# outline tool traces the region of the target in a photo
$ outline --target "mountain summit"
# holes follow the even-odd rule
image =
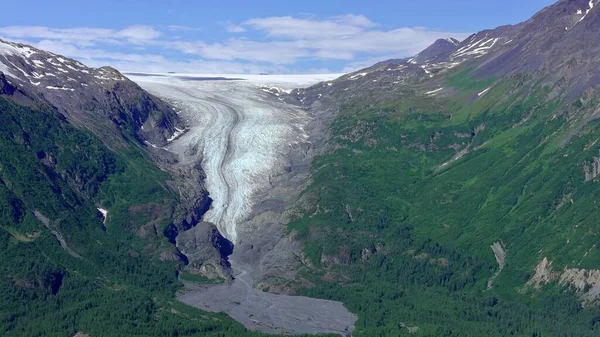
[[[123,137],[134,137],[157,146],[162,146],[177,133],[181,133],[186,128],[174,109],[160,100],[148,94],[112,67],[90,68],[78,61],[22,44],[0,40],[0,72],[4,73],[8,82],[14,86],[22,99],[31,102],[44,101],[57,108],[74,124],[90,129],[104,141],[112,145],[122,144]]]

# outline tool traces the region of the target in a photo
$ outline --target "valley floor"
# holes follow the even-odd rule
[[[350,313],[340,302],[317,299],[300,296],[279,295],[257,290],[252,287],[253,280],[247,272],[248,266],[233,266],[236,272],[234,282],[230,284],[212,285],[202,285],[186,284],[186,291],[177,298],[184,303],[203,310],[214,312],[224,312],[251,330],[259,330],[266,333],[275,334],[324,334],[329,333],[350,336],[357,318],[354,314]]]

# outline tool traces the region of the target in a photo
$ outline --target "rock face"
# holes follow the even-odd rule
[[[418,54],[413,58],[408,61],[411,63],[415,63],[419,64],[443,62],[449,60],[450,56],[456,49],[460,42],[458,40],[451,38],[446,39],[439,39],[430,46]]]
[[[498,264],[498,269],[496,273],[488,280],[488,284],[487,289],[491,289],[494,281],[497,277],[502,271],[504,267],[505,263],[506,256],[506,252],[501,242],[496,242],[489,248],[491,248],[494,254],[495,259]]]
[[[557,282],[564,286],[571,286],[575,288],[578,293],[583,304],[589,304],[595,301],[600,295],[600,270],[593,270],[578,268],[566,268],[562,271],[554,271],[551,263],[545,256],[540,263],[536,266],[534,275],[527,284],[539,290],[542,286],[551,282]]]
[[[179,233],[176,239],[178,249],[188,258],[188,264],[185,269],[192,274],[203,276],[210,279],[219,279],[231,280],[231,270],[229,264],[224,257],[231,255],[233,248],[233,244],[223,237],[219,232],[215,225],[207,222],[200,222],[194,227],[186,231]]]
[[[110,148],[118,150],[129,147],[145,146],[150,157],[157,166],[169,173],[173,179],[166,182],[173,191],[179,191],[179,202],[173,211],[166,209],[162,212],[151,212],[157,216],[136,232],[139,237],[150,238],[165,234],[174,244],[177,234],[196,225],[210,206],[210,199],[204,187],[205,174],[200,165],[180,166],[178,157],[161,148],[185,133],[185,123],[172,106],[147,92],[112,67],[90,68],[75,60],[26,45],[0,40],[0,95],[22,105],[59,111],[70,124],[91,131]],[[166,252],[160,258],[164,260],[186,260],[173,247],[174,252]],[[165,233],[161,232],[159,222],[172,221]],[[226,275],[222,267],[220,272]]]
[[[599,174],[600,176],[600,158],[596,157],[594,157],[591,163],[588,163],[584,164],[584,178],[586,182],[595,179]]]
[[[16,88],[9,83],[8,82],[5,75],[2,73],[0,73],[0,94],[3,95],[12,95],[16,90]]]
[[[47,102],[63,113],[72,124],[89,129],[93,132],[109,146],[123,146],[126,138],[133,137],[140,141],[160,146],[166,144],[175,134],[184,130],[185,126],[174,109],[159,99],[150,95],[115,69],[110,67],[90,68],[77,61],[29,46],[0,40],[0,73],[4,74],[4,80],[0,80],[0,93],[6,95],[14,95],[14,89],[9,90],[5,83],[10,83],[13,87],[25,92],[37,103]]]

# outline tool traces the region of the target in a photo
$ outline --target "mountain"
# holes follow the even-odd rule
[[[0,40],[0,71],[7,76],[19,95],[22,103],[35,105],[40,99],[58,108],[60,112],[66,116],[70,123],[90,130],[109,145],[123,145],[123,138],[131,137],[159,146],[163,145],[171,138],[185,129],[185,125],[173,108],[144,91],[112,67],[90,68],[77,61],[29,46]]]
[[[599,7],[597,1],[562,0],[542,10],[524,23],[479,32],[458,43],[440,40],[413,58],[390,60],[308,88],[293,91],[284,100],[303,107],[322,121],[326,139],[316,147],[309,184],[300,201],[294,205],[297,215],[287,226],[294,237],[304,243],[302,275],[315,286],[298,290],[302,294],[341,301],[359,317],[353,336],[421,335],[426,336],[488,336],[497,335],[536,336],[596,336],[600,331],[599,234],[597,230],[600,125],[598,120],[600,72],[597,66]]]
[[[264,292],[291,293],[339,301],[358,316],[352,336],[597,336],[600,332],[600,236],[597,225],[600,172],[600,71],[597,66],[599,5],[597,0],[560,0],[519,24],[481,31],[462,41],[442,39],[414,57],[380,62],[372,66],[308,88],[291,90],[268,89],[259,97],[298,106],[309,121],[304,129],[306,141],[287,150],[286,172],[268,181],[273,188],[263,193],[246,221],[249,226],[232,253],[256,276],[254,287]],[[174,300],[183,280],[218,282],[232,278],[226,256],[233,248],[211,223],[198,222],[211,203],[203,186],[204,173],[198,165],[186,165],[161,147],[185,132],[185,124],[171,105],[151,96],[114,69],[89,69],[75,61],[28,46],[2,41],[0,52],[0,200],[1,228],[0,327],[5,335],[21,336],[194,336],[258,336],[223,315],[196,311]],[[241,296],[260,300],[262,293],[245,291],[251,286],[245,283]],[[253,325],[261,326],[260,315],[250,315]],[[239,304],[232,301],[226,305],[237,311]]]
[[[457,40],[452,38],[445,39],[439,39],[430,46],[412,58],[407,62],[420,64],[418,63],[436,62],[445,61],[450,58],[450,55],[456,50],[456,46],[461,42]]]
[[[204,174],[200,167],[180,167],[176,157],[161,148],[185,131],[185,123],[170,105],[151,95],[112,68],[89,68],[77,61],[21,44],[0,40],[0,232],[0,297],[0,334],[8,336],[108,336],[222,335],[257,336],[225,316],[201,312],[174,301],[175,294],[182,286],[180,279],[205,279],[182,271],[189,259],[175,246],[175,238],[181,232],[194,227],[211,203],[203,184]],[[197,249],[208,255],[202,262],[204,268],[224,263],[217,246],[228,243],[209,241],[220,237],[214,233],[204,241],[191,236]],[[210,234],[211,227],[200,223],[196,236],[203,230]]]

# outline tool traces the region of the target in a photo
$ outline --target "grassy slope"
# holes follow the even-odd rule
[[[0,295],[0,334],[4,336],[71,336],[80,330],[92,336],[260,336],[247,330],[224,315],[204,313],[173,301],[174,293],[180,288],[174,263],[158,262],[156,254],[170,246],[163,235],[143,239],[133,233],[143,224],[158,217],[161,225],[166,225],[177,196],[163,186],[167,176],[147,161],[140,150],[131,149],[121,153],[112,152],[90,134],[73,128],[54,111],[41,112],[18,106],[0,98]],[[51,230],[60,233],[78,258],[61,249]],[[109,218],[105,231],[96,208],[99,204],[109,209]],[[36,210],[51,220],[48,229],[32,214]],[[156,210],[158,204],[162,213],[150,215],[139,211],[140,207]]]
[[[598,154],[599,144],[593,144],[600,136],[598,122],[592,121],[564,147],[559,146],[573,127],[563,117],[591,108],[593,101],[579,100],[569,105],[546,97],[552,88],[543,87],[529,78],[520,76],[504,79],[476,80],[465,70],[445,78],[445,86],[457,92],[449,98],[425,98],[409,88],[394,101],[382,106],[359,102],[344,107],[331,126],[333,151],[316,159],[312,186],[307,192],[313,199],[313,209],[289,225],[305,240],[306,253],[317,268],[305,272],[319,285],[307,294],[341,300],[360,317],[357,328],[359,336],[395,336],[408,333],[406,326],[419,326],[418,336],[504,336],[594,336],[599,334],[600,309],[593,307],[583,310],[570,290],[551,285],[539,293],[525,287],[537,263],[547,255],[558,271],[564,267],[600,268],[596,219],[599,212],[596,203],[600,194],[595,182],[584,182],[583,166]],[[491,290],[486,290],[488,280],[498,268],[490,244],[502,241],[508,250],[506,264]],[[461,158],[442,167],[446,162],[467,146],[470,151]],[[493,88],[480,98],[476,95],[493,84]],[[551,118],[556,112],[565,112],[561,118]]]

